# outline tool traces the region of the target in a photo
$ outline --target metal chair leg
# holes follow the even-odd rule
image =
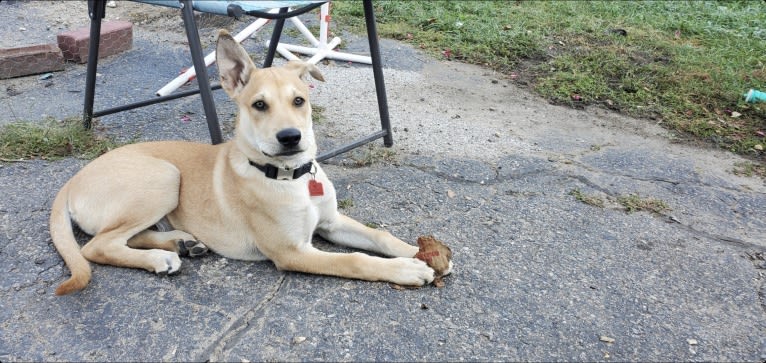
[[[197,80],[209,130],[212,144],[219,144],[223,141],[216,110],[208,77],[207,70],[202,53],[202,48],[197,27],[194,18],[194,10],[191,0],[181,0],[182,10],[182,15],[192,58],[193,64],[197,73]]]
[[[275,56],[277,47],[280,39],[284,24],[286,19],[282,18],[275,21],[275,25],[273,30],[271,39],[266,57],[264,61],[263,68],[267,68],[272,66],[273,60]],[[280,8],[279,14],[286,13],[290,8]]]
[[[363,4],[364,6],[365,19],[371,55],[373,72],[381,122],[381,127],[386,133],[383,138],[385,147],[391,147],[393,144],[393,137],[390,123],[385,85],[382,69],[382,65],[376,28],[374,11],[372,3],[372,0],[364,0]]]
[[[100,38],[101,22],[105,15],[105,1],[88,0],[89,16],[91,20],[89,50],[87,62],[86,84],[84,102],[83,121],[83,125],[86,129],[90,129],[92,125],[95,91],[96,78]]]

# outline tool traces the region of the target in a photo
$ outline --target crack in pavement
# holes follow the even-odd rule
[[[498,173],[497,169],[493,167],[493,171],[494,171],[496,175],[494,179],[490,179],[478,181],[467,179],[461,176],[456,176],[450,175],[444,172],[437,171],[436,168],[424,165],[418,165],[410,163],[405,163],[401,166],[409,167],[417,170],[434,177],[443,179],[449,182],[466,185],[489,185],[491,181],[494,184],[498,179]],[[469,160],[474,161],[483,163],[483,162],[475,160]]]
[[[257,304],[233,322],[229,328],[215,341],[200,354],[201,358],[195,361],[213,362],[224,360],[224,353],[238,342],[241,336],[248,331],[252,321],[260,311],[274,299],[284,284],[287,275],[283,272],[280,277],[274,284],[270,292]]]
[[[709,188],[716,190],[723,190],[740,193],[744,193],[741,189],[724,185],[717,185],[706,182],[702,180],[692,183],[689,181],[675,180],[659,177],[644,177],[637,175],[626,173],[620,173],[611,171],[607,169],[597,168],[579,161],[567,159],[569,161],[568,165],[581,168],[589,172],[601,174],[618,177],[622,177],[638,181],[649,182],[657,182],[671,184],[675,186],[679,185],[688,184],[695,185],[700,187]],[[752,190],[748,190],[748,192],[761,195],[766,195],[766,193]]]
[[[658,214],[667,218],[669,222],[672,222],[677,224],[693,234],[702,237],[717,241],[724,244],[740,248],[747,248],[761,250],[765,249],[761,246],[736,238],[720,235],[699,230],[689,225],[683,223],[674,217],[663,214]],[[582,175],[569,175],[570,178],[579,181],[584,184],[607,195],[608,197],[615,198],[620,196],[590,180],[586,177]]]

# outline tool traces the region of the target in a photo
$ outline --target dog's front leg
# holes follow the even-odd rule
[[[402,285],[421,286],[434,280],[434,270],[428,267],[426,263],[418,259],[402,257],[392,258],[373,257],[360,252],[350,253],[335,253],[318,250],[309,244],[279,250],[280,251],[270,257],[277,267],[282,270],[294,271],[314,274],[329,275],[371,281],[387,281]]]
[[[406,243],[397,238],[385,231],[375,229],[368,227],[349,217],[337,212],[330,220],[324,221],[317,226],[317,233],[327,240],[337,244],[378,253],[388,256],[401,257],[413,257],[418,251],[418,247]]]

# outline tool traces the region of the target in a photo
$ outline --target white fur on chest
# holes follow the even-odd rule
[[[252,204],[246,209],[241,206],[235,207],[224,198],[218,198],[223,221],[230,223],[219,226],[213,244],[208,240],[207,245],[217,253],[229,258],[244,260],[264,260],[269,258],[261,251],[264,244],[281,244],[297,246],[311,243],[312,236],[319,223],[325,218],[331,217],[336,212],[335,191],[325,174],[320,170],[313,176],[307,175],[295,180],[275,180],[260,178],[247,186],[245,193],[257,195],[253,200],[268,200],[268,203]],[[322,196],[311,196],[309,192],[309,182],[313,178],[322,185],[324,192]],[[224,190],[217,190],[216,193],[224,193]]]

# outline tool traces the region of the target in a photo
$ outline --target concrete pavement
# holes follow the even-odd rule
[[[453,248],[456,269],[443,288],[396,290],[389,285],[277,271],[272,264],[228,260],[213,254],[197,259],[184,259],[181,274],[164,278],[142,271],[93,264],[93,281],[83,292],[61,298],[52,292],[69,274],[49,238],[47,223],[50,204],[58,188],[86,162],[78,159],[0,163],[0,259],[0,361],[415,361],[760,361],[766,359],[766,308],[764,283],[766,244],[766,187],[762,180],[737,176],[729,172],[741,159],[728,153],[678,144],[672,134],[647,120],[635,120],[597,109],[575,110],[552,105],[485,69],[434,60],[399,42],[382,42],[395,146],[387,150],[379,143],[330,160],[325,168],[348,206],[344,212],[365,223],[378,225],[412,244],[422,234],[433,234]],[[312,103],[325,109],[315,128],[323,150],[375,130],[378,120],[369,68],[333,63],[319,66],[328,82],[314,84]],[[138,30],[133,50],[104,60],[100,71],[97,106],[145,98],[188,63],[183,46],[157,43],[152,32]],[[2,81],[1,122],[41,119],[43,114],[61,118],[80,114],[84,66],[70,64],[47,85],[32,77]],[[183,139],[209,141],[199,98],[192,98],[106,117],[100,123],[104,133],[125,140]],[[632,194],[664,201],[671,209],[661,214],[623,211],[616,198]],[[220,117],[229,128],[234,109],[221,91],[215,94]],[[603,208],[583,203],[571,194],[574,190],[605,201]],[[363,49],[364,41],[346,34],[351,50]],[[323,250],[347,250],[316,240]],[[257,54],[263,47],[250,40],[246,45]]]

